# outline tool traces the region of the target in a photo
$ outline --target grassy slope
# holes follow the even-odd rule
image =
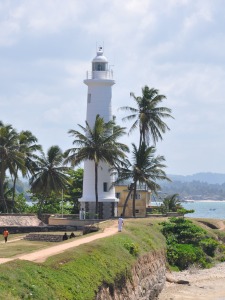
[[[130,251],[134,246],[140,255],[153,250],[162,249],[166,246],[164,239],[159,231],[158,220],[141,219],[134,220],[126,220],[123,232],[108,238],[83,245],[50,258],[44,264],[37,264],[26,261],[13,261],[6,264],[0,265],[0,291],[1,299],[7,300],[20,299],[25,299],[52,300],[63,299],[90,300],[94,298],[99,286],[104,282],[108,284],[113,283],[116,279],[119,283],[122,278],[129,276],[132,266],[136,259],[135,255],[131,255]]]
[[[105,282],[108,284],[113,283],[117,280],[118,284],[125,277],[129,276],[132,266],[137,258],[128,251],[134,246],[140,255],[153,250],[164,249],[165,245],[165,241],[159,230],[160,226],[157,224],[163,220],[159,218],[153,219],[149,219],[141,219],[125,220],[125,226],[123,232],[108,238],[83,245],[52,257],[42,264],[38,264],[26,261],[13,261],[6,264],[0,265],[0,299],[9,300],[19,299],[58,300],[68,299],[85,300],[94,299],[99,286]],[[22,250],[26,249],[17,242],[5,245],[3,247],[7,246],[7,251],[13,253],[13,247],[17,247],[18,252],[22,246]],[[213,235],[219,230],[213,230],[200,223],[195,220],[196,223],[204,228]],[[110,222],[106,222],[101,227],[107,227]],[[30,247],[29,251],[33,250]]]

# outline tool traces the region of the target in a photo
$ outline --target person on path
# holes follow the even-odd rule
[[[5,242],[6,243],[8,239],[9,231],[5,228],[3,232],[3,235]]]
[[[121,215],[118,220],[118,232],[121,232],[122,230],[122,226],[123,228],[124,222],[122,216],[123,215]]]

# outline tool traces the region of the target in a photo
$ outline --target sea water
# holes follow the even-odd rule
[[[197,201],[191,202],[182,202],[182,206],[186,209],[190,210],[192,209],[196,212],[189,214],[184,215],[188,217],[199,218],[206,218],[221,219],[225,219],[225,201]]]
[[[192,200],[188,202],[181,202],[182,207],[183,207],[188,210],[193,210],[196,212],[189,214],[185,214],[186,217],[201,218],[223,219],[225,220],[225,200],[220,201],[206,200],[208,201],[201,200],[203,201],[194,201]],[[154,206],[161,206],[163,202],[152,202],[153,207]]]

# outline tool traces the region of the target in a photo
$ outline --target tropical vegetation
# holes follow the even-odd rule
[[[132,143],[133,150],[132,163],[128,159],[124,161],[124,165],[120,167],[117,171],[117,179],[115,183],[116,184],[122,181],[122,182],[126,180],[131,180],[130,190],[126,199],[123,210],[123,215],[125,215],[125,211],[127,203],[131,193],[133,193],[133,218],[136,215],[135,210],[135,203],[136,197],[137,185],[143,185],[149,189],[153,192],[157,193],[157,191],[160,187],[156,180],[169,180],[166,175],[165,171],[163,170],[166,166],[164,164],[165,158],[162,156],[155,156],[156,151],[155,147],[148,147],[145,143],[141,143],[143,144],[138,148]]]
[[[162,135],[167,131],[165,130],[170,130],[167,124],[162,119],[169,118],[173,118],[171,115],[171,109],[164,107],[160,107],[159,104],[167,97],[158,93],[160,91],[154,88],[150,88],[147,86],[142,87],[142,96],[137,96],[131,91],[130,96],[135,100],[136,107],[132,107],[126,106],[120,108],[120,110],[127,111],[132,114],[123,118],[124,121],[134,121],[130,129],[129,133],[130,133],[137,128],[139,129],[140,138],[139,141],[139,146],[141,146],[142,142],[148,145],[150,142],[155,145],[157,141],[163,139]]]
[[[218,242],[218,238],[214,235],[205,230],[199,226],[195,224],[190,220],[183,218],[173,218],[175,217],[169,219],[169,221],[165,221],[161,223],[162,227],[161,231],[166,238],[167,248],[167,259],[169,264],[173,267],[175,267],[181,270],[187,269],[189,266],[194,265],[205,268],[206,267],[210,267],[215,260],[215,256],[217,256],[216,258],[222,261],[225,261],[225,247]]]
[[[126,160],[126,165],[119,168],[117,168],[118,176],[117,182],[126,179],[133,179],[129,187],[129,191],[126,200],[124,204],[123,213],[125,212],[126,206],[130,195],[133,190],[133,215],[135,218],[135,204],[137,187],[137,183],[144,184],[146,188],[151,189],[152,193],[157,194],[157,191],[160,190],[160,186],[157,182],[157,180],[166,180],[170,181],[163,169],[167,166],[161,163],[166,159],[162,156],[154,157],[156,142],[163,139],[162,135],[169,129],[168,125],[162,120],[166,118],[173,118],[171,115],[171,109],[164,107],[160,107],[159,104],[166,98],[164,95],[160,95],[158,90],[153,88],[150,89],[147,85],[142,88],[142,96],[136,97],[134,93],[129,93],[134,100],[137,107],[128,107],[130,106],[121,107],[120,110],[127,111],[132,114],[123,118],[124,121],[134,121],[129,131],[130,134],[137,128],[139,128],[139,145],[138,147],[132,144],[133,150],[133,164]],[[153,146],[149,147],[150,141]]]
[[[41,215],[43,205],[45,200],[47,202],[49,197],[54,193],[58,197],[63,191],[68,183],[68,176],[66,173],[70,169],[62,164],[64,164],[64,156],[62,150],[57,146],[53,146],[48,149],[46,156],[43,152],[42,156],[38,157],[35,168],[34,173],[30,179],[31,191],[34,194],[38,196],[39,207],[38,214]]]

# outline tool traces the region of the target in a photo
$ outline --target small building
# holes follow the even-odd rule
[[[146,217],[146,210],[149,205],[150,207],[151,201],[151,191],[147,189],[146,190],[146,186],[139,186],[137,187],[136,198],[135,208],[136,212],[136,217]],[[123,211],[124,204],[126,200],[127,196],[130,191],[129,189],[129,185],[121,184],[122,185],[117,185],[115,186],[116,196],[119,200],[118,207],[118,215],[121,215]],[[127,203],[127,204],[124,217],[132,217],[133,215],[133,192],[132,192]]]

